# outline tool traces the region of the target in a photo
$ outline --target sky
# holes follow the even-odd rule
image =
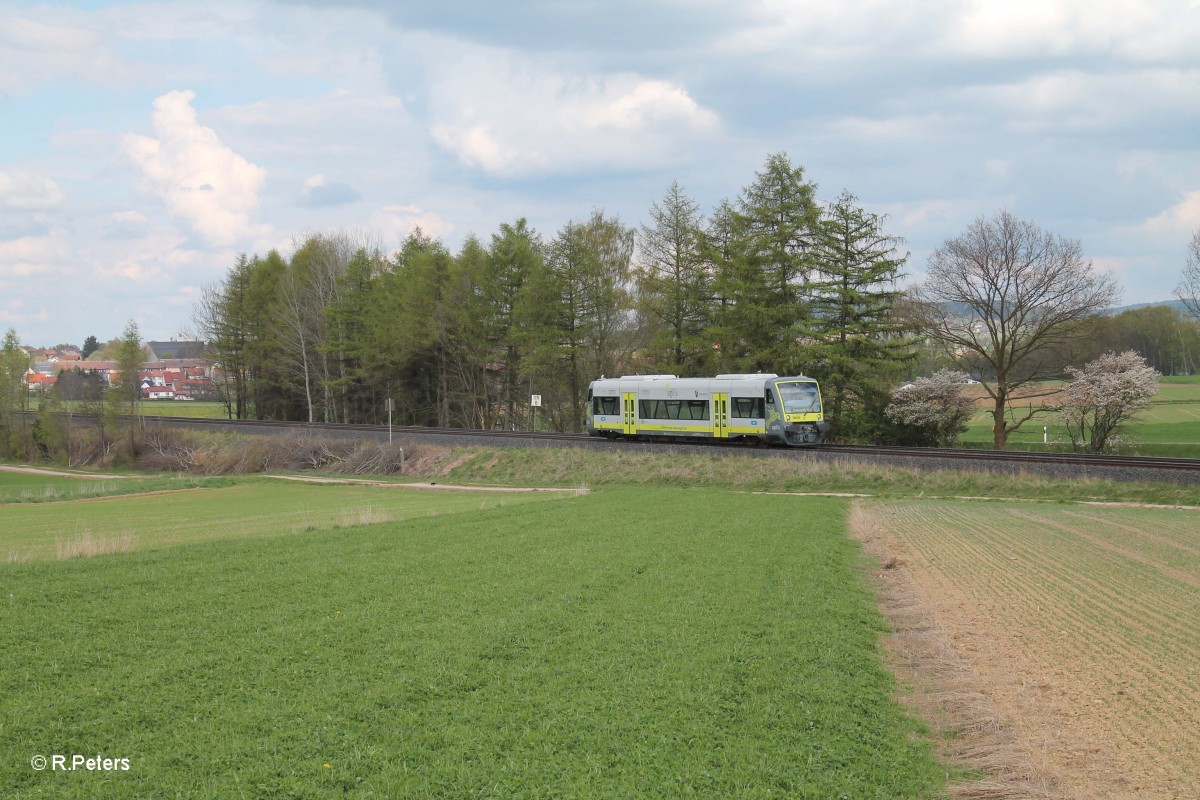
[[[1200,0],[611,0],[409,1],[0,2],[0,330],[15,329],[23,344],[41,346],[116,338],[131,318],[145,340],[161,340],[193,331],[192,312],[204,288],[218,283],[240,254],[292,253],[305,234],[348,232],[391,253],[416,226],[456,251],[472,233],[486,244],[501,225],[523,217],[546,238],[597,209],[638,227],[675,180],[706,212],[739,195],[772,153],[785,152],[828,202],[849,189],[870,212],[887,215],[886,232],[905,239],[907,282],[920,281],[930,252],[977,220],[1004,210],[1081,243],[1095,268],[1117,277],[1124,305],[1171,299],[1200,211]]]

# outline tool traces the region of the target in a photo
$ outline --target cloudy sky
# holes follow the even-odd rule
[[[186,331],[200,289],[220,280],[239,253],[290,252],[303,233],[353,230],[392,250],[415,225],[455,248],[472,232],[486,241],[501,223],[524,217],[545,236],[599,208],[637,225],[674,179],[707,210],[748,184],[771,152],[785,151],[830,200],[849,188],[869,210],[889,214],[889,231],[908,240],[910,276],[919,279],[929,252],[978,217],[1004,209],[1081,242],[1097,268],[1117,274],[1126,304],[1169,299],[1181,273],[1187,242],[1200,219],[1200,0],[605,0],[249,2],[0,2],[0,330],[14,327],[26,345],[113,338],[131,318],[149,340]]]

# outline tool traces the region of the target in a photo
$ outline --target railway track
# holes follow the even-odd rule
[[[708,440],[671,441],[609,440],[584,434],[466,429],[443,429],[413,426],[392,426],[391,435],[397,439],[451,446],[577,447],[605,451],[695,453],[867,463],[921,470],[969,470],[1066,478],[1097,478],[1125,481],[1152,481],[1200,485],[1200,459],[980,450],[829,445],[811,448],[774,448]],[[358,438],[387,442],[390,429],[385,425],[370,425],[192,418],[188,417],[146,416],[138,418],[141,424],[266,435],[301,430],[338,438]],[[76,419],[89,416],[76,414]]]
[[[394,438],[456,446],[471,445],[557,447],[578,447],[601,450],[694,453],[700,451],[725,455],[864,462],[918,469],[964,469],[1061,477],[1091,477],[1118,480],[1159,481],[1200,485],[1200,459],[980,450],[829,445],[812,448],[771,448],[708,440],[646,442],[602,439],[584,434],[460,429],[444,429],[410,426],[393,426],[390,433]],[[146,424],[267,434],[293,430],[305,430],[341,438],[362,438],[386,441],[390,432],[387,426],[245,420],[202,419],[179,417],[142,417]]]

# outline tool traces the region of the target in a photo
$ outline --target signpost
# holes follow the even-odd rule
[[[531,430],[536,431],[536,409],[542,406],[542,398],[540,394],[533,394],[531,397]]]
[[[395,406],[394,399],[390,398],[386,398],[385,404],[388,415],[389,444],[392,444],[392,415]]]

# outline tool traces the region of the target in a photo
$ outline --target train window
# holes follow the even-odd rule
[[[819,392],[815,382],[798,382],[781,383],[777,385],[784,405],[784,412],[789,413],[809,413],[822,411]]]
[[[593,413],[596,415],[616,415],[620,413],[619,408],[619,397],[609,397],[597,396],[593,398]]]
[[[680,420],[708,420],[708,400],[639,400],[639,415],[641,419]]]
[[[666,419],[666,405],[664,400],[639,400],[638,404],[639,412],[640,419]]]
[[[760,398],[734,397],[731,398],[732,410],[732,416],[738,418],[753,418],[762,419],[765,415],[764,399]]]

